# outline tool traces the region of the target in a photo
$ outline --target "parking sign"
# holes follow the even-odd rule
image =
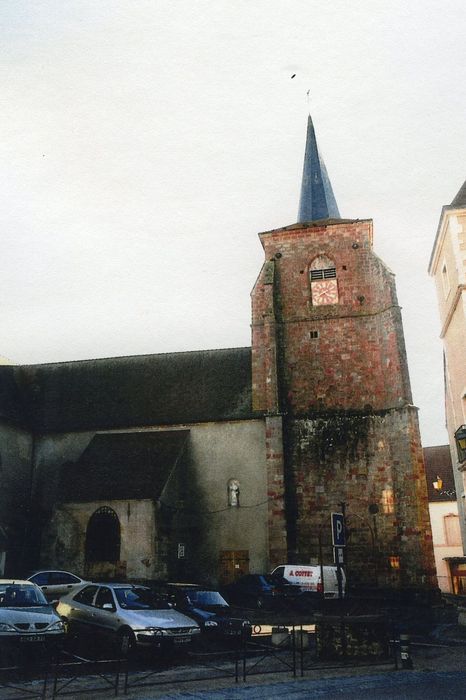
[[[344,517],[342,513],[331,513],[332,539],[333,545],[336,547],[343,547],[346,545],[345,536]]]
[[[344,551],[343,547],[334,547],[334,560],[338,567],[339,566],[344,565]]]

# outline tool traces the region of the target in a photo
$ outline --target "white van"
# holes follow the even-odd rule
[[[318,565],[307,565],[293,564],[277,566],[271,573],[272,576],[283,577],[292,584],[299,586],[302,592],[322,593],[321,567]],[[338,589],[337,566],[323,566],[324,582],[323,590],[325,598],[338,598]],[[344,571],[341,568],[342,578],[342,586],[343,596],[345,593],[345,586],[346,580]]]

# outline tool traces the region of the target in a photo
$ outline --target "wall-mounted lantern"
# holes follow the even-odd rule
[[[440,478],[438,474],[437,475],[437,481],[432,482],[432,485],[436,491],[441,491],[442,489],[443,483],[443,479]]]
[[[457,447],[458,457],[459,462],[462,462],[466,460],[466,425],[461,425],[457,430],[454,435]]]

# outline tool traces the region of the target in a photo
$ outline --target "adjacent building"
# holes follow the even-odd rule
[[[466,516],[465,506],[466,484],[466,180],[450,205],[443,206],[429,265],[429,273],[434,279],[437,295],[441,324],[441,336],[444,348],[444,369],[446,425],[449,437],[462,534],[463,548],[466,554]]]
[[[424,448],[424,453],[429,503],[429,510],[432,529],[434,553],[439,588],[445,593],[466,594],[466,563],[463,555],[456,489],[455,485],[449,444]]]
[[[252,347],[0,368],[0,450],[4,472],[0,511],[7,570],[12,574],[27,566],[58,566],[89,575],[134,579],[173,578],[226,582],[245,572],[262,572],[284,563],[334,562],[330,523],[332,511],[345,513],[347,533],[346,562],[348,581],[354,584],[433,587],[436,583],[425,474],[416,407],[412,403],[400,311],[393,274],[373,251],[373,221],[341,218],[309,116],[298,222],[259,235],[265,258],[252,292]]]

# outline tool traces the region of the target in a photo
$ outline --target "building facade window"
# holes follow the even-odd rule
[[[309,275],[311,290],[311,298],[313,306],[325,305],[338,303],[338,287],[336,269],[335,263],[331,259],[324,255],[320,255],[313,260],[309,269]]]
[[[382,491],[382,497],[381,501],[383,513],[390,514],[394,512],[394,497],[393,490],[388,488]]]
[[[441,274],[443,290],[445,298],[447,297],[450,291],[450,284],[447,266],[445,261],[444,262],[441,269]]]
[[[461,546],[461,536],[459,516],[455,514],[449,514],[444,517],[444,523],[445,541],[446,545],[451,546]]]

